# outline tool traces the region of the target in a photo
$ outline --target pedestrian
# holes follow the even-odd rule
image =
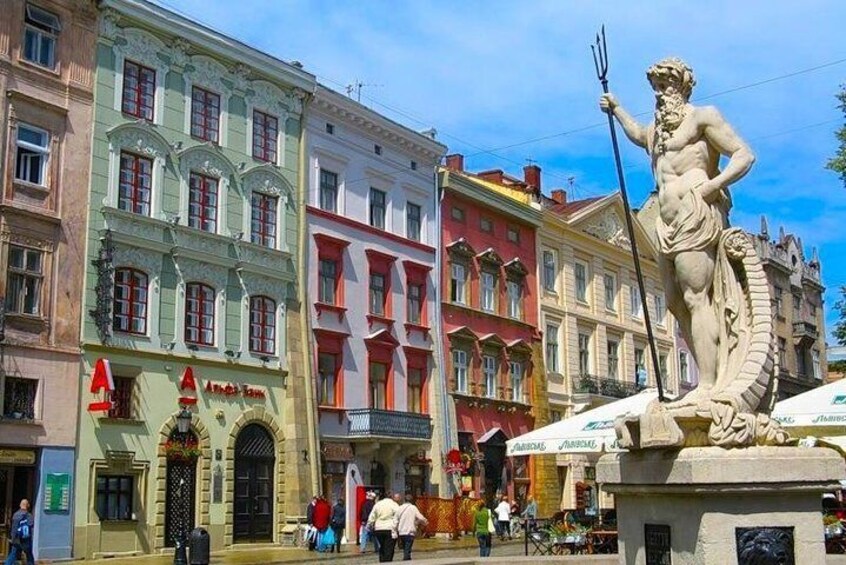
[[[321,496],[319,496],[315,504],[313,516],[313,525],[317,532],[316,544],[318,549],[325,549],[321,544],[321,538],[325,535],[330,523],[332,509],[329,503]]]
[[[332,509],[330,524],[335,537],[335,544],[330,551],[340,553],[341,551],[341,542],[346,523],[346,510],[343,498],[339,497]]]
[[[538,506],[536,501],[533,496],[529,496],[526,507],[521,514],[525,521],[525,526],[526,531],[533,531],[536,524],[538,513]]]
[[[428,521],[419,510],[414,503],[414,497],[410,494],[405,494],[405,503],[399,507],[395,520],[395,525],[397,532],[400,545],[403,550],[403,561],[407,561],[411,560],[411,553],[416,533],[418,527],[427,525]]]
[[[511,510],[511,505],[508,503],[507,496],[503,495],[501,501],[494,511],[497,516],[497,523],[499,531],[499,536],[501,541],[507,538],[511,538],[510,520]]]
[[[308,528],[307,538],[308,540],[308,551],[315,551],[317,541],[316,530],[314,527],[314,510],[319,496],[314,496],[307,507],[306,517]]]
[[[395,526],[395,519],[397,511],[399,507],[400,495],[395,493],[392,497],[386,497],[376,503],[368,519],[368,524],[373,528],[374,534],[379,544],[379,562],[393,562],[394,552],[397,536],[397,532]]]
[[[373,534],[372,529],[368,524],[369,517],[375,504],[376,493],[369,490],[366,494],[366,498],[360,510],[359,517],[359,537],[360,553],[367,553],[367,543],[372,539],[374,543],[374,548],[375,552],[379,552],[378,542]]]
[[[474,515],[474,531],[479,545],[480,557],[489,557],[491,552],[492,542],[492,535],[495,530],[490,509],[486,507],[483,501],[478,502],[477,510]]]
[[[10,535],[11,540],[10,551],[4,565],[15,565],[21,554],[25,555],[27,565],[35,565],[35,561],[32,549],[32,541],[34,533],[34,521],[32,516],[29,511],[29,501],[23,498],[20,503],[19,509],[12,515]]]

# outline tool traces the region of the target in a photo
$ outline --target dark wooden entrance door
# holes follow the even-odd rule
[[[177,539],[187,540],[187,536],[195,526],[196,469],[197,463],[196,458],[188,454],[187,456],[169,455],[167,466],[165,510],[165,547],[174,547]],[[188,447],[197,445],[197,437],[191,432],[182,435],[175,431],[170,437],[170,441]]]
[[[235,452],[234,538],[234,542],[273,542],[273,488],[275,457],[274,441],[266,429],[257,424],[251,424],[242,429],[236,441]]]
[[[33,494],[34,478],[34,467],[13,466],[0,466],[0,555],[6,556],[10,550],[8,546],[12,515],[18,510],[21,499],[25,498],[30,501],[31,513],[34,500]]]

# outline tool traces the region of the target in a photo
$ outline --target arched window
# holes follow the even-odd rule
[[[250,351],[263,354],[275,355],[276,329],[276,320],[275,316],[276,308],[276,302],[265,296],[253,296],[250,301]]]
[[[215,292],[213,288],[201,283],[187,283],[186,288],[185,317],[185,331],[184,338],[187,343],[201,345],[214,345],[215,299]]]
[[[134,334],[147,334],[148,276],[142,271],[131,268],[118,268],[115,272],[113,315],[113,330]]]

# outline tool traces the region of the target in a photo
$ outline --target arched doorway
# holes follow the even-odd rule
[[[238,434],[235,445],[234,542],[273,542],[273,490],[275,455],[273,438],[265,428],[258,424],[248,424]]]
[[[192,431],[181,433],[175,429],[170,433],[165,448],[167,458],[166,477],[165,522],[165,547],[173,547],[178,539],[187,540],[187,535],[195,526],[195,512],[197,465],[197,460],[200,452],[198,438]]]

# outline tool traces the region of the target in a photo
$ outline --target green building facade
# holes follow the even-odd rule
[[[87,243],[84,306],[80,422],[75,491],[74,555],[80,557],[149,553],[171,547],[196,525],[208,529],[215,550],[237,543],[280,542],[304,509],[316,482],[316,440],[307,421],[312,409],[300,311],[301,149],[303,107],[314,90],[315,78],[298,67],[271,57],[143,0],[104,0],[97,46],[93,149]]]

